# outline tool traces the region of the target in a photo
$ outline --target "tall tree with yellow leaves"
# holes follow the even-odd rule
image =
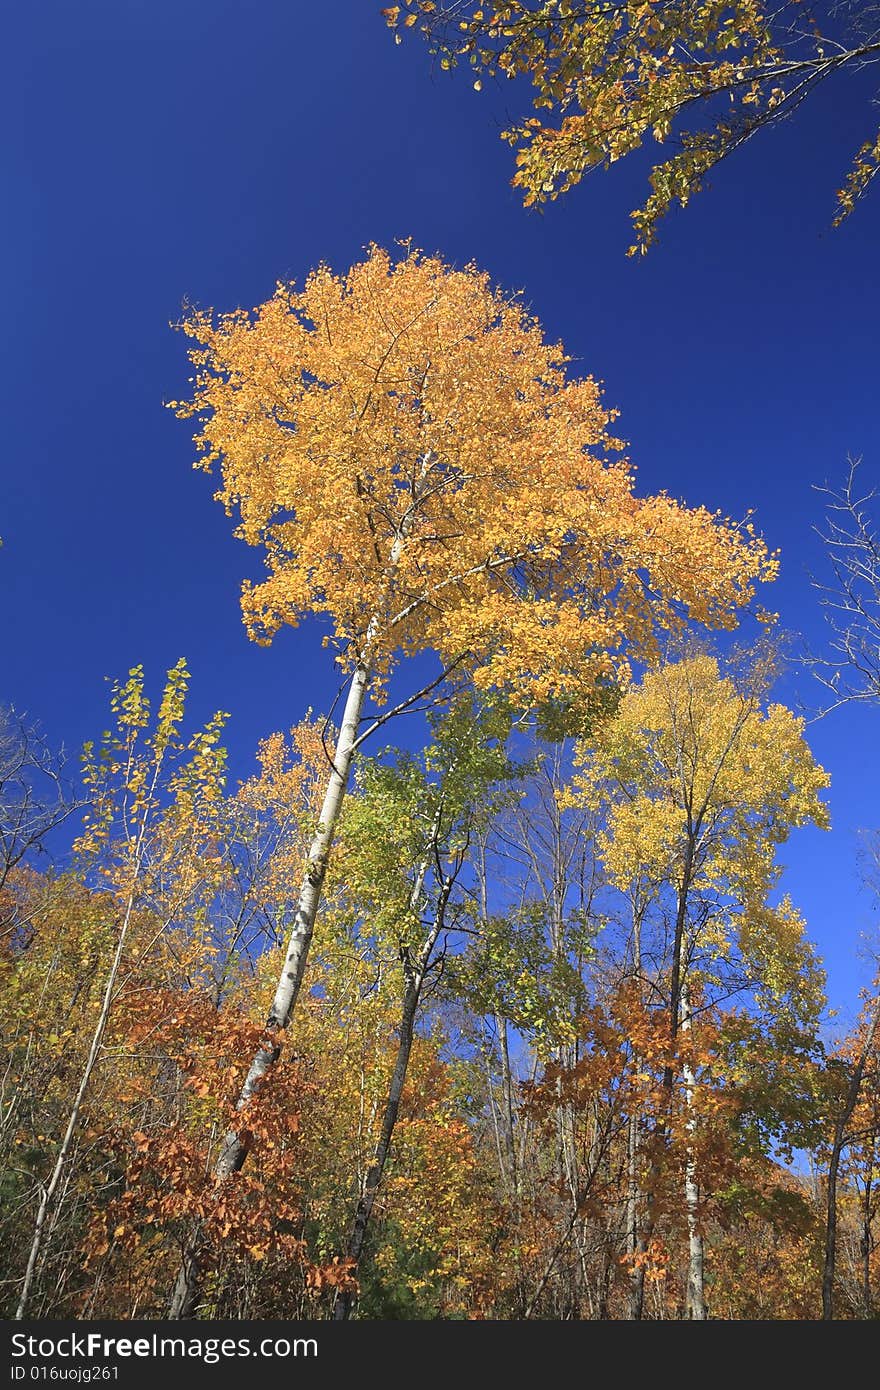
[[[239,518],[237,534],[265,552],[268,578],[244,585],[243,612],[250,636],[263,643],[309,614],[324,616],[348,683],[340,730],[275,997],[240,1097],[242,1110],[275,1060],[302,982],[329,856],[354,753],[376,726],[425,695],[425,688],[362,725],[368,692],[380,697],[400,656],[433,651],[443,667],[431,690],[454,668],[467,672],[478,689],[504,688],[514,704],[585,702],[628,670],[628,654],[655,651],[658,632],[675,630],[687,619],[729,628],[759,582],[774,577],[775,562],[759,539],[704,509],[688,509],[664,495],[638,500],[594,379],[568,380],[562,346],[546,342],[538,322],[472,265],[456,270],[411,248],[396,259],[376,246],[343,276],[322,265],[300,289],[285,283],[255,312],[192,313],[185,322],[197,371],[192,401],[174,404],[180,416],[201,418],[197,440],[204,468],[221,467],[220,501]],[[188,1253],[171,1307],[173,1317],[191,1312],[198,1283],[197,1253]],[[220,1180],[242,1167],[247,1144],[233,1128],[216,1167]]]
[[[787,898],[774,907],[769,897],[781,874],[775,851],[797,825],[827,825],[827,810],[820,795],[829,777],[814,761],[803,736],[803,723],[781,704],[767,704],[768,683],[773,673],[772,654],[758,650],[726,674],[713,656],[695,651],[650,673],[622,699],[616,717],[598,732],[592,747],[584,748],[575,796],[587,804],[607,805],[605,829],[597,843],[609,882],[634,899],[633,882],[649,897],[657,939],[645,941],[650,914],[633,920],[642,940],[636,953],[644,979],[666,1003],[670,1052],[664,1083],[671,1094],[677,1053],[682,1050],[681,1074],[691,1134],[698,1126],[698,1077],[684,1047],[693,1022],[695,995],[750,993],[772,1010],[817,1017],[822,1004],[822,977],[803,934],[803,922]],[[687,1144],[684,1192],[689,1241],[688,1317],[707,1318],[700,1215],[701,1197],[693,1144]],[[643,1248],[651,1233],[650,1211],[644,1219],[640,1241]],[[640,1316],[640,1279],[637,1273],[633,1312]]]

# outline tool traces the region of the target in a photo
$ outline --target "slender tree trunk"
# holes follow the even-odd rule
[[[696,1077],[689,1062],[685,1062],[683,1068],[687,1113],[686,1128],[688,1133],[685,1174],[685,1202],[687,1218],[689,1257],[687,1297],[687,1316],[693,1320],[706,1320],[708,1316],[705,1297],[704,1276],[704,1241],[699,1229],[699,1202],[700,1196],[693,1151],[692,1137],[695,1131],[696,1119],[694,1112],[696,1084]],[[691,1029],[690,997],[686,983],[681,990],[682,1013],[681,1022],[681,1033],[689,1033]]]
[[[494,1017],[498,1034],[501,1063],[504,1110],[503,1134],[508,1168],[510,1189],[515,1208],[518,1210],[520,1185],[514,1130],[514,1110],[512,1074],[510,1060],[507,1020],[501,1015],[496,1013]]]
[[[351,763],[370,674],[367,664],[357,665],[349,687],[338,740],[317,829],[311,843],[291,934],[273,1002],[267,1018],[264,1038],[256,1052],[235,1106],[240,1113],[254,1096],[263,1078],[275,1063],[281,1051],[278,1034],[288,1026],[302,984],[330,854],[347,787]],[[167,1313],[170,1319],[190,1318],[197,1301],[200,1283],[200,1256],[204,1235],[199,1225],[184,1253]],[[246,1157],[246,1145],[236,1128],[225,1135],[214,1173],[217,1184],[241,1169]]]
[[[508,1172],[498,1106],[495,1099],[491,1048],[484,1023],[481,1019],[481,1043],[480,1048],[483,1059],[486,1077],[487,1095],[492,1122],[492,1128],[497,1159],[499,1179],[506,1192],[509,1191]]]
[[[598,1310],[598,1318],[602,1320],[609,1320],[610,1300],[613,1268],[616,1262],[616,1240],[612,1243],[612,1234],[610,1230],[602,1244],[602,1269]]]
[[[686,844],[681,885],[678,896],[674,934],[669,1006],[669,1026],[671,1049],[675,1050],[681,1020],[682,990],[684,979],[684,935],[687,913],[687,907],[693,869],[694,851],[693,839],[690,835]],[[671,1060],[664,1074],[664,1086],[671,1091],[673,1077],[673,1065]]]
[[[837,1246],[837,1190],[841,1157],[847,1141],[846,1131],[857,1104],[866,1067],[880,1023],[880,996],[878,996],[869,1024],[866,1035],[850,1080],[843,1106],[836,1120],[827,1178],[825,1251],[822,1288],[823,1320],[832,1320],[834,1316],[833,1299]]]
[[[670,980],[669,1020],[670,1059],[664,1069],[663,1086],[671,1104],[674,1076],[673,1056],[678,1042],[682,1000],[684,940],[688,901],[694,862],[694,833],[690,830],[685,844],[681,883],[678,890]],[[657,1147],[652,1163],[645,1201],[645,1218],[637,1243],[638,1253],[647,1253],[656,1224],[655,1209],[655,1192],[660,1176],[659,1146],[664,1144],[668,1129],[666,1118],[660,1118],[654,1136]],[[644,1309],[644,1270],[638,1270],[634,1279],[630,1301],[631,1318],[641,1320]]]
[[[105,985],[100,1011],[87,1058],[51,1176],[41,1193],[27,1265],[15,1317],[18,1321],[25,1318],[34,1277],[46,1234],[46,1223],[51,1214],[57,1217],[57,1209],[53,1214],[53,1204],[66,1173],[67,1161],[73,1145],[83,1105],[100,1053],[112,1008],[116,984],[134,909],[136,891],[144,857],[147,829],[146,814],[138,827],[131,870],[131,879],[113,958]],[[147,799],[151,802],[157,786],[161,766],[161,757],[154,767]]]
[[[640,1210],[643,1198],[638,1174],[640,1125],[638,1113],[629,1116],[627,1127],[627,1211],[626,1252],[631,1262],[628,1304],[629,1320],[641,1320],[643,1315],[645,1275],[643,1262],[636,1263],[636,1256],[646,1254],[647,1244],[640,1229]],[[641,937],[641,904],[640,895],[637,889],[633,907],[633,971],[638,982],[639,1000],[643,1003]],[[633,1055],[633,1068],[637,1073],[641,1070],[639,1056]]]
[[[635,1263],[637,1255],[643,1256],[648,1248],[644,1233],[640,1230],[639,1213],[641,1193],[638,1178],[638,1139],[639,1123],[637,1114],[629,1117],[627,1128],[627,1162],[628,1184],[627,1213],[627,1254],[633,1263],[629,1287],[628,1314],[630,1320],[641,1320],[643,1315],[645,1274],[643,1263]]]
[[[837,1239],[837,1185],[840,1160],[843,1147],[843,1127],[839,1121],[835,1128],[835,1136],[829,1161],[826,1197],[826,1233],[822,1288],[823,1320],[833,1320],[834,1315],[833,1300],[833,1292],[836,1269]]]
[[[493,1013],[501,1064],[503,1123],[499,1125],[493,1093],[488,1051],[486,1052],[487,1084],[499,1161],[499,1174],[517,1215],[519,1210],[520,1183],[514,1126],[514,1102],[507,1019],[497,1011]],[[477,838],[476,868],[481,917],[486,924],[489,918],[488,899],[487,836],[484,830]]]
[[[357,1207],[346,1253],[355,1272],[362,1253],[368,1226],[387,1162],[411,1055],[417,1013],[426,971],[430,963],[432,953],[442,930],[454,877],[443,879],[434,919],[420,950],[415,965],[410,960],[406,947],[401,952],[405,981],[398,1047],[380,1132],[372,1163],[367,1173]],[[334,1320],[348,1320],[355,1302],[355,1294],[344,1292],[337,1298],[333,1315]],[[410,899],[411,907],[417,904],[428,865],[426,860],[420,868]],[[432,843],[436,845],[442,818],[442,801],[432,827]]]
[[[862,1216],[862,1230],[860,1248],[862,1267],[862,1288],[863,1318],[870,1319],[872,1315],[871,1268],[872,1238],[871,1226],[872,1222],[873,1178],[873,1160],[874,1142],[872,1138],[872,1158],[866,1177]]]
[[[379,1136],[373,1160],[367,1172],[357,1207],[345,1255],[356,1270],[360,1260],[377,1193],[383,1176],[397,1119],[411,1054],[421,981],[414,976],[407,981],[404,997],[398,1048]],[[356,1296],[350,1292],[343,1292],[337,1297],[332,1318],[337,1321],[350,1319]]]

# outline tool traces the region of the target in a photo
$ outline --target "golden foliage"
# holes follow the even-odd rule
[[[593,169],[607,167],[651,141],[662,146],[674,138],[677,152],[653,164],[650,197],[632,215],[636,238],[628,254],[644,253],[656,236],[657,223],[676,201],[683,207],[701,187],[706,174],[760,129],[786,117],[819,82],[846,69],[856,70],[878,52],[877,36],[858,26],[871,7],[854,5],[851,36],[839,24],[826,36],[817,16],[802,17],[799,0],[787,0],[770,8],[758,0],[635,0],[585,7],[568,0],[496,0],[491,4],[408,0],[381,11],[399,43],[401,29],[420,27],[445,70],[465,61],[476,74],[529,79],[538,115],[522,118],[503,133],[516,150],[514,185],[522,190],[526,207],[565,194]],[[849,179],[838,195],[838,223],[848,214],[878,169],[877,145],[868,140],[857,154]]]
[[[678,629],[684,619],[730,628],[758,584],[774,577],[777,563],[753,534],[701,508],[689,509],[663,494],[639,500],[594,379],[568,379],[563,347],[545,341],[539,323],[471,264],[458,270],[410,248],[396,260],[376,246],[343,276],[322,265],[300,289],[285,283],[253,314],[192,312],[184,322],[197,372],[192,401],[172,404],[182,417],[199,416],[200,465],[221,468],[220,501],[239,518],[237,534],[265,551],[268,578],[244,585],[243,610],[249,633],[260,642],[309,613],[325,614],[346,661],[362,661],[384,676],[399,654],[433,648],[445,662],[468,661],[478,686],[506,688],[518,703],[592,694],[598,682],[626,673],[628,653],[652,653],[658,632]]]

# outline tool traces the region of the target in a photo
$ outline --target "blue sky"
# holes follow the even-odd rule
[[[192,665],[194,716],[229,709],[233,772],[245,776],[258,738],[328,704],[336,686],[315,626],[282,633],[269,651],[247,642],[237,607],[241,577],[259,574],[259,556],[235,541],[208,479],[192,470],[189,431],[162,403],[187,391],[184,340],[168,328],[186,301],[223,308],[261,303],[279,278],[301,278],[321,259],[342,271],[367,243],[406,237],[454,262],[476,261],[507,289],[521,289],[551,336],[562,338],[581,370],[602,378],[645,491],[661,489],[740,517],[749,507],[784,568],[771,599],[784,624],[820,644],[823,624],[808,572],[822,572],[821,502],[811,485],[843,478],[847,453],[864,455],[864,472],[880,482],[877,351],[879,187],[843,228],[832,232],[833,199],[854,150],[871,132],[868,75],[827,88],[790,123],[753,142],[714,175],[711,188],[662,226],[660,243],[646,259],[628,260],[629,212],[644,195],[647,161],[628,158],[541,213],[525,211],[510,184],[512,154],[497,134],[520,99],[508,83],[473,92],[468,75],[435,73],[420,41],[394,46],[373,0],[304,6],[294,0],[54,1],[8,12],[0,101],[5,138],[2,151],[2,464],[0,582],[6,620],[0,697],[37,717],[52,740],[74,749],[106,724],[107,678],[143,661],[154,686],[180,654]],[[809,729],[816,755],[831,770],[833,833],[804,832],[785,849],[786,886],[806,914],[829,970],[831,999],[848,1016],[868,969],[857,948],[876,915],[857,878],[857,831],[879,825],[877,709],[844,709]],[[791,676],[784,697],[816,706],[807,676]]]

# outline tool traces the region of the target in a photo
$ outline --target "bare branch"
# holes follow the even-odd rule
[[[863,489],[859,470],[862,459],[850,457],[847,478],[838,490],[825,486],[814,489],[827,499],[825,528],[814,528],[823,541],[834,579],[824,582],[813,578],[831,633],[828,655],[810,656],[807,663],[820,683],[833,697],[819,717],[848,702],[880,701],[880,541],[877,518],[878,489]]]

